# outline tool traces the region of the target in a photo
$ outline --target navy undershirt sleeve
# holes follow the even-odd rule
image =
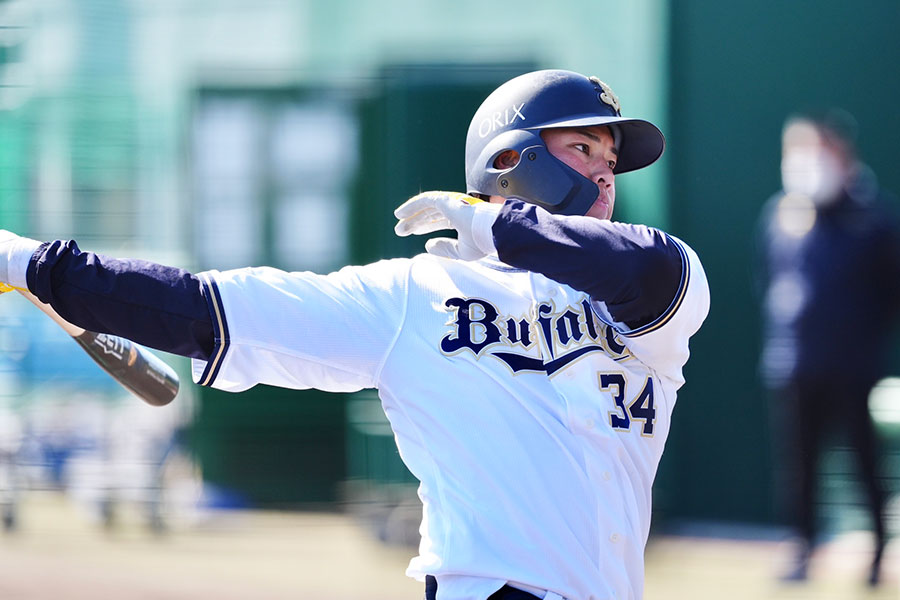
[[[75,242],[58,240],[41,245],[31,258],[26,275],[28,289],[42,301],[51,305],[58,314],[71,323],[88,330],[120,336],[152,348],[188,357],[208,359],[213,349],[213,326],[199,279],[185,270],[136,259],[119,259],[80,250]]]
[[[646,226],[611,222],[592,218],[555,215],[535,205],[512,199],[506,201],[492,229],[499,258],[506,264],[544,275],[553,280],[589,294],[592,299],[604,302],[614,320],[636,328],[651,322],[665,312],[673,300],[680,285],[683,266],[682,254],[675,241],[663,232]]]

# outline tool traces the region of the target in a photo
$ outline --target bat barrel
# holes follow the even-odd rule
[[[156,406],[168,405],[177,395],[179,388],[179,378],[172,368],[148,350],[127,339],[111,335],[86,331],[74,338],[82,347],[102,368],[127,389],[149,404]]]

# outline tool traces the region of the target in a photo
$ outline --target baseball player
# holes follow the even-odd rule
[[[341,392],[377,388],[404,463],[418,479],[423,509],[420,546],[406,573],[424,582],[430,600],[641,598],[643,585],[643,553],[650,525],[651,487],[667,435],[691,335],[697,331],[708,312],[708,287],[698,256],[683,242],[654,228],[612,222],[616,175],[651,165],[663,153],[664,137],[652,123],[621,116],[617,95],[601,80],[567,71],[547,70],[520,75],[497,88],[475,113],[468,131],[466,154],[467,194],[426,191],[396,209],[398,235],[454,229],[458,238],[429,240],[424,255],[348,267],[326,275],[258,267],[196,274],[143,261],[114,259],[80,250],[73,241],[41,243],[7,234],[0,244],[0,280],[26,287],[72,322],[89,329],[114,333],[162,350],[193,357],[193,379],[199,384],[236,392],[260,384]]]

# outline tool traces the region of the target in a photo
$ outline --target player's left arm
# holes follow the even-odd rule
[[[604,302],[613,319],[635,329],[654,321],[667,310],[683,285],[687,259],[683,248],[671,237],[657,229],[641,225],[618,223],[591,218],[555,215],[537,206],[518,200],[507,200],[492,226],[493,240],[500,259],[509,265],[535,272],[589,294],[593,299]]]
[[[644,226],[610,222],[587,217],[554,215],[539,207],[516,200],[507,200],[492,227],[493,240],[501,260],[508,264],[540,273],[554,280],[590,294],[593,300],[602,302],[633,355],[678,386],[683,382],[682,368],[689,358],[688,341],[698,330],[708,314],[710,300],[707,279],[696,253],[683,242],[657,229]]]
[[[471,260],[496,252],[506,264],[543,275],[553,280],[589,294],[595,300],[603,302],[614,320],[635,329],[653,322],[669,308],[683,286],[687,262],[683,248],[664,232],[644,226],[616,223],[585,217],[555,215],[535,205],[512,199],[502,204],[490,204],[457,192],[432,191],[422,193],[410,199],[395,211],[398,221],[395,230],[398,235],[425,234],[444,229],[456,229],[458,239],[439,238],[427,240],[426,251],[447,258]]]
[[[710,301],[708,283],[698,256],[687,244],[657,229],[645,226],[611,222],[593,218],[552,214],[539,207],[516,200],[507,200],[492,227],[493,239],[500,259],[508,264],[540,273],[554,280],[590,294],[592,299],[602,302],[614,325],[633,355],[679,387],[683,381],[682,368],[689,358],[688,341],[698,330],[708,314]]]
[[[398,235],[424,234],[443,229],[456,229],[459,239],[437,238],[426,243],[427,252],[449,258],[470,260],[495,252],[506,264],[543,275],[553,280],[589,294],[593,300],[604,305],[599,318],[611,320],[620,334],[630,339],[629,348],[635,355],[665,371],[674,380],[681,380],[680,369],[688,357],[687,341],[700,327],[709,310],[709,288],[697,254],[680,240],[654,228],[604,221],[589,217],[555,215],[534,205],[510,198],[502,205],[481,203],[460,193],[435,191],[420,193],[396,209]]]

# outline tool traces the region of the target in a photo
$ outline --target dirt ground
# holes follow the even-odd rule
[[[403,574],[412,549],[385,546],[350,516],[327,513],[244,513],[206,516],[203,520],[174,528],[163,536],[150,532],[136,515],[125,515],[117,528],[105,532],[100,523],[60,493],[31,493],[23,500],[18,529],[0,537],[0,600],[86,599],[167,600],[309,599],[320,600],[421,600],[423,587]],[[775,584],[774,575],[786,551],[782,543],[686,537],[653,538],[647,552],[646,599],[813,600],[900,599],[900,548],[896,542],[889,546],[884,586],[872,592],[863,585],[868,557],[868,535],[850,534],[830,544],[816,558],[809,584],[789,586]]]

